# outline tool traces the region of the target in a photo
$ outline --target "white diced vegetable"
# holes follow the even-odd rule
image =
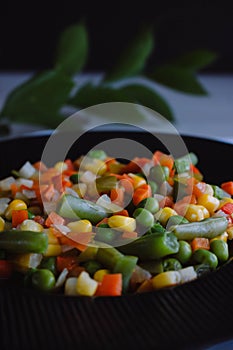
[[[24,165],[20,168],[19,173],[21,177],[28,179],[33,176],[36,170],[33,166],[28,160]]]
[[[0,189],[3,191],[7,191],[11,190],[11,185],[16,181],[14,177],[10,176],[11,177],[8,177],[0,181]]]

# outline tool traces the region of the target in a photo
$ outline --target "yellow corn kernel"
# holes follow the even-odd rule
[[[58,238],[54,235],[53,230],[52,228],[47,228],[49,229],[44,229],[44,232],[47,234],[48,238],[48,244],[50,244],[54,245],[59,244],[59,242]]]
[[[157,275],[152,278],[152,285],[154,289],[158,289],[168,287],[174,286],[180,283],[181,279],[181,276],[178,271],[165,271],[167,272],[163,272]]]
[[[211,214],[213,214],[218,208],[220,203],[218,199],[211,195],[207,194],[203,194],[197,198],[197,204],[204,206],[210,213]]]
[[[15,210],[23,210],[27,209],[27,206],[25,202],[19,199],[14,199],[8,206],[5,212],[5,216],[7,220],[11,220],[12,216],[12,211]]]
[[[97,282],[102,282],[104,275],[108,274],[111,272],[107,269],[99,269],[101,270],[97,270],[94,274],[93,276],[94,280],[99,281]]]
[[[41,255],[43,254],[33,253],[27,253],[23,254],[16,254],[11,256],[10,260],[14,267],[14,269],[20,272],[24,273],[30,268],[34,268],[38,267],[41,262],[43,256]]]
[[[222,240],[226,242],[227,242],[228,238],[228,234],[229,233],[226,232],[222,233],[222,234],[215,237],[211,239],[210,238],[210,243],[215,240]]]
[[[0,232],[4,230],[5,226],[5,221],[1,216],[0,218]]]
[[[85,196],[87,189],[87,185],[84,183],[78,183],[80,184],[76,184],[72,186],[72,189],[77,193],[79,197],[83,198]]]
[[[229,197],[230,198],[226,197],[221,200],[220,201],[218,209],[222,209],[220,208],[222,207],[227,203],[233,203],[233,199]]]
[[[107,171],[107,166],[104,161],[103,161],[99,159],[94,158],[92,159],[88,158],[88,160],[84,159],[86,160],[81,164],[82,170],[90,171],[95,174],[102,175]]]
[[[90,221],[85,219],[83,220],[81,220],[68,223],[67,226],[71,231],[72,232],[92,232],[92,225]]]
[[[187,220],[191,222],[200,221],[204,219],[204,214],[202,208],[200,206],[193,204],[188,204],[186,208],[186,212],[184,216]]]
[[[204,217],[204,219],[211,217],[210,216],[210,214],[206,207],[202,206],[203,205],[198,205],[198,207],[202,209]]]
[[[231,240],[233,239],[233,225],[231,226],[229,226],[226,231],[228,235],[228,239]]]
[[[31,231],[38,232],[42,232],[44,228],[43,227],[43,226],[35,221],[30,219],[27,219],[23,221],[20,226],[20,230],[25,231]]]
[[[142,177],[132,173],[127,174],[133,179],[133,186],[135,190],[138,187],[147,183],[146,180]]]
[[[110,227],[120,231],[128,231],[130,232],[135,231],[136,227],[136,220],[133,218],[120,215],[112,215],[108,220],[108,224]]]
[[[165,207],[161,209],[155,214],[155,218],[164,226],[167,224],[168,220],[171,216],[177,215],[177,212],[173,209],[169,207]]]
[[[91,278],[89,274],[85,271],[82,271],[78,277],[77,280],[76,286],[76,290],[79,295],[92,296],[94,295],[96,291],[98,286],[98,282]]]
[[[208,184],[207,183],[205,189],[204,194],[208,194],[212,196],[214,195],[214,191],[212,186]]]
[[[45,251],[44,256],[48,257],[49,256],[57,256],[61,254],[62,252],[61,245],[59,244],[48,244],[48,246],[46,252]]]
[[[57,162],[54,167],[54,168],[60,172],[66,171],[68,168],[67,164],[65,162],[59,161],[61,162]]]

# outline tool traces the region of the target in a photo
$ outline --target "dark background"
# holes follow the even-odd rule
[[[0,16],[0,70],[38,70],[50,68],[53,63],[56,43],[60,33],[69,25],[77,22],[81,19],[85,19],[88,28],[90,43],[89,59],[85,71],[101,71],[109,68],[119,55],[120,51],[132,40],[143,23],[150,23],[155,25],[155,38],[156,46],[149,63],[160,62],[189,50],[203,48],[218,52],[218,59],[204,71],[210,72],[233,72],[233,14],[229,1],[187,1],[182,3],[172,0],[168,1],[153,1],[153,4],[142,1],[131,6],[110,1],[104,5],[98,2],[85,1],[87,2],[71,1],[44,4],[32,1],[25,7],[21,1],[15,2],[10,2],[1,5]]]

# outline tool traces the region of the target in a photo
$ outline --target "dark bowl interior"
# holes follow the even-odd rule
[[[134,349],[200,349],[220,341],[233,337],[232,325],[233,319],[233,304],[232,300],[233,290],[233,268],[231,262],[214,272],[190,283],[165,290],[135,295],[128,295],[121,297],[99,297],[94,299],[86,297],[67,297],[59,295],[40,294],[19,288],[2,285],[0,289],[0,321],[1,349],[82,349],[86,348],[105,349],[116,349],[130,347]],[[208,183],[217,184],[233,178],[233,145],[219,141],[183,135],[183,139],[189,151],[195,152],[199,159],[198,167],[204,173],[204,178]],[[39,136],[31,135],[20,138],[7,139],[0,142],[0,178],[9,175],[12,169],[18,169],[26,161],[35,161],[39,160],[49,135]],[[78,144],[73,145],[68,155],[73,159],[79,155],[84,154],[91,148],[101,142],[113,138],[128,138],[142,143],[153,151],[158,150],[167,151],[159,140],[150,134],[141,131],[133,132],[118,131],[114,132],[105,131],[99,132],[92,131],[78,139]],[[166,137],[173,141],[173,135],[168,134]]]

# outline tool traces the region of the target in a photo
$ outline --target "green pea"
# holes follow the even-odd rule
[[[32,285],[34,288],[43,291],[49,291],[53,289],[55,285],[55,277],[53,273],[50,270],[46,269],[38,269],[34,272],[33,273],[31,279]]]
[[[152,197],[151,197],[143,199],[138,205],[137,208],[144,208],[151,212],[153,214],[154,214],[159,211],[159,203],[157,199]]]
[[[215,269],[218,265],[218,259],[216,255],[210,251],[203,249],[197,249],[192,255],[192,259],[198,264],[206,264],[210,266],[210,268]]]
[[[54,275],[57,275],[56,261],[56,257],[55,256],[51,256],[49,257],[43,257],[43,258],[40,264],[39,268],[42,269],[47,269],[51,271]]]
[[[133,216],[136,220],[137,224],[138,224],[144,227],[148,227],[148,228],[153,226],[154,222],[154,217],[152,213],[148,210],[144,208],[138,208],[133,212]]]
[[[93,158],[99,159],[101,160],[105,160],[107,157],[107,153],[106,155],[105,151],[101,150],[96,150],[98,149],[89,151],[88,156],[88,157]]]
[[[179,240],[179,248],[178,252],[174,255],[172,256],[175,258],[179,260],[183,265],[187,264],[190,259],[192,255],[192,249],[189,243],[186,241],[181,240],[180,242]]]
[[[164,259],[163,264],[163,271],[174,271],[182,269],[182,265],[181,265],[180,261],[174,258],[166,258],[168,259]]]
[[[210,245],[210,249],[217,257],[220,263],[222,263],[226,262],[229,258],[229,253],[228,244],[224,241],[220,239],[216,239],[212,241],[211,241]]]
[[[148,183],[149,184],[151,188],[152,194],[153,196],[156,192],[157,194],[158,188],[158,186],[156,182],[151,180],[149,180]]]
[[[149,176],[152,180],[156,181],[156,183],[160,184],[167,180],[169,176],[170,171],[168,167],[164,166],[162,166],[158,165],[153,167],[150,169],[150,173]]]

